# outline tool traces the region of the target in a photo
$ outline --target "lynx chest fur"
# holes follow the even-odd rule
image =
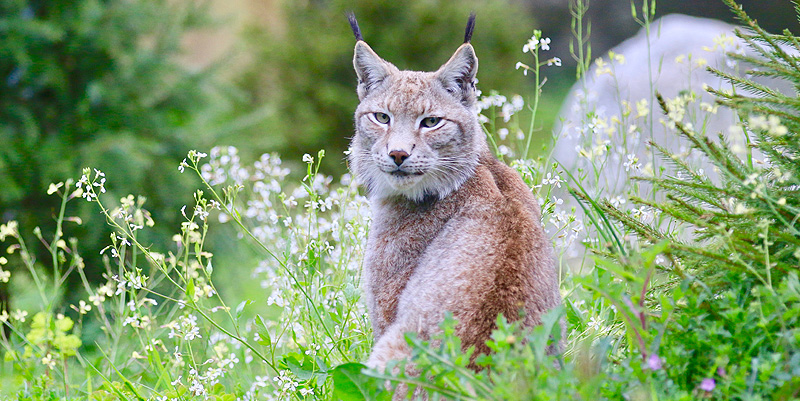
[[[531,192],[516,172],[497,160],[489,150],[475,110],[475,77],[478,61],[473,48],[469,43],[474,19],[470,18],[464,43],[437,72],[401,71],[377,55],[361,38],[355,19],[350,17],[357,40],[354,63],[358,78],[359,105],[355,114],[355,135],[351,142],[350,166],[369,198],[373,216],[363,268],[365,297],[375,333],[375,344],[368,363],[380,369],[390,360],[406,358],[409,352],[404,339],[405,332],[415,332],[423,338],[435,333],[445,314],[450,311],[458,320],[457,332],[465,347],[475,346],[478,352],[488,352],[486,345],[499,313],[512,320],[521,318],[527,326],[539,323],[542,314],[559,304],[558,276],[553,260],[551,243],[542,231],[538,206]]]

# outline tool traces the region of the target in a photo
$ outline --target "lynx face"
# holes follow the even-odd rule
[[[473,174],[480,154],[486,146],[474,107],[475,99],[474,78],[477,71],[477,60],[471,45],[463,44],[449,61],[436,72],[401,71],[381,58],[362,40],[356,44],[354,63],[359,79],[358,92],[361,102],[355,113],[356,134],[351,143],[350,163],[361,184],[365,186],[370,197],[402,196],[417,202],[428,196],[443,198],[456,189]]]

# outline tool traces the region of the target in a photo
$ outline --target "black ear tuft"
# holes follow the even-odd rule
[[[467,24],[465,32],[464,41],[464,43],[470,43],[474,28],[476,15],[474,11],[470,14]]]
[[[359,41],[363,41],[363,38],[354,13],[352,11],[347,13],[348,19],[352,30],[356,40]]]

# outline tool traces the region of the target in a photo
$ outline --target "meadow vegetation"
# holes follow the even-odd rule
[[[624,201],[595,197],[582,190],[582,175],[563,171],[548,155],[553,143],[537,144],[539,97],[546,87],[540,71],[557,67],[562,61],[548,56],[549,38],[536,30],[522,50],[516,73],[532,79],[535,90],[531,99],[486,92],[479,102],[488,139],[496,154],[517,169],[541,201],[544,225],[559,251],[584,238],[589,256],[581,266],[560,265],[564,306],[546,315],[541,326],[528,331],[500,317],[489,345],[494,352],[476,360],[482,371],[469,370],[470,350],[462,352],[452,319],[445,319],[442,336],[429,341],[407,336],[414,357],[378,372],[363,367],[372,342],[370,323],[360,295],[360,263],[370,218],[368,205],[348,173],[335,178],[320,171],[326,151],[303,155],[297,181],[278,154],[266,154],[249,164],[233,146],[191,151],[176,167],[180,174],[196,176],[200,183],[191,202],[175,211],[180,220],[168,244],[153,246],[147,231],[159,225],[143,196],[109,196],[107,189],[126,179],[88,167],[80,177],[51,183],[45,193],[58,201],[54,222],[35,228],[11,220],[0,225],[0,285],[32,289],[16,299],[12,310],[0,311],[0,396],[29,400],[80,399],[105,400],[221,400],[392,399],[387,387],[401,383],[426,390],[433,399],[492,400],[566,399],[691,400],[695,399],[788,400],[800,397],[800,137],[800,101],[739,76],[725,76],[729,86],[709,89],[741,118],[737,126],[746,141],[743,154],[717,132],[708,132],[678,109],[692,98],[663,99],[640,117],[648,124],[665,124],[674,135],[681,135],[718,175],[712,179],[654,142],[650,154],[669,167],[640,174],[661,197],[633,193]],[[738,33],[761,58],[746,58],[759,67],[752,74],[771,76],[800,86],[800,63],[786,51],[800,52],[800,41],[790,33],[767,34],[730,0],[725,0],[748,29]],[[81,221],[76,205],[90,205],[112,229],[102,249],[87,249],[69,234]],[[583,1],[575,1],[576,53],[579,76],[588,70]],[[227,255],[211,252],[214,229],[247,246],[243,254]],[[87,278],[84,269],[86,256],[100,254],[105,268],[100,284]],[[548,346],[561,335],[559,320],[567,321],[566,348],[561,355],[547,355]],[[566,210],[557,189],[569,187],[583,211]],[[655,2],[643,2],[635,9],[642,24],[651,23]],[[602,158],[613,144],[579,153]],[[249,267],[248,275],[234,279],[225,274]],[[64,296],[69,280],[80,283],[68,299]],[[411,361],[419,374],[406,376],[403,366]],[[607,127],[585,127],[585,136]],[[5,267],[13,262],[23,267],[12,272]],[[627,133],[630,126],[619,124],[613,128]]]

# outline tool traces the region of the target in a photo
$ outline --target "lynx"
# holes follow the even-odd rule
[[[410,352],[403,333],[413,332],[426,339],[437,331],[447,311],[459,321],[456,331],[465,349],[474,345],[478,354],[490,352],[486,345],[500,313],[510,320],[523,319],[525,325],[537,325],[544,313],[560,304],[559,281],[550,240],[543,233],[538,205],[530,190],[516,172],[495,158],[488,147],[476,110],[476,76],[478,60],[470,41],[474,25],[474,14],[468,21],[464,42],[437,72],[402,71],[377,55],[363,39],[354,16],[349,17],[356,39],[354,65],[358,80],[357,91],[360,102],[355,113],[355,135],[352,139],[349,159],[350,167],[369,198],[372,217],[363,265],[363,284],[366,302],[374,330],[375,344],[366,365],[382,370],[388,361],[408,358]]]

